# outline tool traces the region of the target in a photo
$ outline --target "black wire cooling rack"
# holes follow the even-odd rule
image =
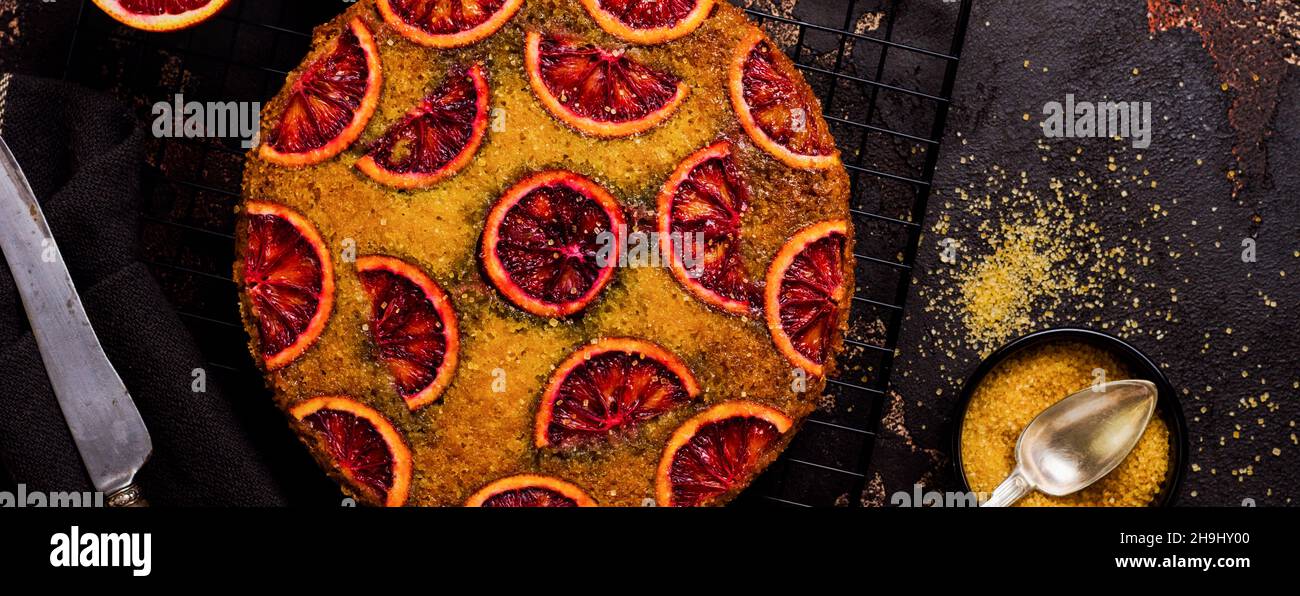
[[[910,280],[973,0],[733,0],[750,14],[796,62],[819,95],[853,183],[852,211],[858,239],[858,280],[842,373],[830,382],[821,404],[787,452],[736,502],[742,505],[857,506],[866,484],[866,472],[886,398]],[[309,49],[310,32],[351,3],[343,1],[237,0],[216,18],[194,29],[170,34],[147,34],[119,26],[86,0],[82,3],[63,78],[131,100],[148,121],[153,104],[183,95],[186,101],[263,102],[273,96]],[[141,239],[144,257],[200,345],[212,375],[241,401],[259,400],[266,392],[247,350],[230,270],[234,256],[234,205],[239,199],[244,153],[237,140],[168,138],[149,140]]]

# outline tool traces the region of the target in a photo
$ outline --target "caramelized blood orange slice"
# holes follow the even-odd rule
[[[261,355],[268,371],[282,368],[303,354],[322,333],[333,307],[335,284],[332,263],[324,242],[312,224],[299,214],[285,207],[264,203],[250,202],[245,206],[246,226],[246,245],[239,278],[251,306],[251,313],[257,324]]]
[[[535,424],[535,443],[537,447],[570,447],[602,440],[617,432],[654,418],[699,395],[699,387],[693,375],[681,360],[657,345],[635,339],[607,339],[588,346],[574,353],[562,363],[554,374],[543,396]]]
[[[323,56],[317,58],[288,86],[289,94],[283,101],[280,114],[261,146],[260,155],[269,162],[284,166],[305,166],[320,163],[336,156],[348,148],[361,134],[377,108],[382,86],[381,62],[372,35],[361,19],[353,19]]]
[[[368,407],[346,397],[319,397],[302,403],[292,408],[290,414],[315,434],[324,450],[351,487],[385,506],[396,507],[404,504],[408,496],[412,472],[412,458],[409,448],[398,432],[383,415]]]
[[[790,60],[773,46],[760,31],[755,30],[740,45],[730,70],[730,93],[734,109],[747,133],[760,147],[791,167],[802,169],[826,169],[839,163],[839,154],[833,138],[820,114],[819,102],[806,82],[799,76]]]
[[[511,19],[523,4],[523,0],[378,0],[377,6],[385,21],[405,38],[424,46],[440,48],[454,48],[473,44],[492,35]]]
[[[608,138],[629,136],[649,130],[668,119],[683,102],[688,92],[687,84],[676,76],[650,68],[629,58],[623,50],[606,49],[571,38],[530,32],[527,39],[526,66],[534,92],[551,113],[570,126],[589,135]]]
[[[581,489],[569,482],[548,476],[526,474],[501,479],[492,483],[475,493],[466,503],[466,507],[595,507],[596,503]]]
[[[664,186],[658,198],[658,228],[661,252],[670,256],[670,267],[675,277],[698,298],[708,304],[730,313],[743,315],[751,311],[755,288],[747,276],[741,257],[741,219],[748,208],[749,192],[732,157],[732,145],[724,140],[697,152],[683,162]]]
[[[656,477],[656,498],[659,506],[693,506],[706,505],[741,486],[765,464],[771,448],[792,426],[792,419],[772,408],[749,402],[728,402],[713,407],[689,420],[676,431],[664,449]]]
[[[583,310],[596,299],[610,281],[618,264],[626,232],[625,218],[615,198],[607,191],[591,180],[568,171],[547,171],[530,176],[507,191],[490,213],[485,227],[482,245],[482,261],[490,281],[511,303],[528,312],[543,317],[564,317]]]
[[[583,4],[596,22],[607,32],[627,42],[641,44],[658,44],[681,38],[693,32],[708,18],[715,4],[715,0],[582,0]]]
[[[134,28],[148,31],[163,32],[180,30],[202,23],[224,8],[231,0],[94,0],[95,4],[112,17],[122,23]]]
[[[454,69],[443,84],[385,133],[357,163],[357,167],[373,179],[388,186],[403,189],[427,188],[455,174],[468,165],[484,140],[488,125],[489,87],[482,67],[477,64],[466,70]]]
[[[450,300],[444,291],[418,268],[391,257],[370,256],[357,259],[357,270],[363,288],[372,302],[368,327],[380,360],[385,364],[393,376],[397,390],[411,410],[416,410],[437,400],[450,383],[458,362],[459,336],[456,315]]]
[[[843,305],[849,291],[845,282],[845,253],[849,225],[843,221],[830,221],[814,225],[800,232],[785,244],[771,265],[766,278],[765,301],[767,323],[778,349],[793,363],[814,376],[821,376],[836,330],[841,323]]]

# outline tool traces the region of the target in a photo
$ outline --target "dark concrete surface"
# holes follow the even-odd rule
[[[954,108],[942,150],[894,376],[894,389],[871,461],[864,504],[887,504],[889,495],[920,484],[937,489],[956,489],[949,453],[958,387],[977,363],[980,346],[961,342],[966,330],[951,309],[936,308],[934,290],[950,283],[992,249],[977,231],[980,222],[1014,221],[1014,214],[970,209],[955,190],[987,191],[990,167],[997,165],[1042,191],[1052,178],[1068,178],[1083,170],[1099,179],[1119,177],[1105,167],[1110,156],[1158,187],[1102,186],[1089,206],[1071,205],[1082,221],[1095,222],[1107,237],[1149,242],[1148,265],[1128,267],[1122,298],[1085,308],[1090,299],[1066,297],[1037,327],[1073,324],[1119,332],[1159,363],[1179,393],[1191,432],[1191,454],[1179,502],[1185,505],[1236,505],[1249,498],[1261,505],[1288,505],[1300,495],[1295,420],[1298,416],[1300,256],[1300,67],[1271,60],[1251,40],[1259,32],[1230,26],[1247,6],[1246,0],[1184,0],[1203,20],[1152,32],[1146,0],[1078,1],[977,0],[961,66]],[[35,2],[0,0],[0,69],[60,76],[79,1]],[[1085,100],[1151,101],[1155,121],[1152,146],[1140,151],[1110,139],[1045,139],[1037,124],[1046,101],[1061,101],[1071,92]],[[893,6],[899,16],[895,38],[946,52],[957,5],[939,0],[859,1],[849,25],[870,30],[870,13]],[[753,0],[757,8],[837,27],[843,26],[844,0]],[[894,85],[932,87],[943,62],[903,55],[891,60],[883,78]],[[877,123],[924,136],[931,123],[911,117],[917,105],[886,94]],[[860,76],[872,76],[878,49],[863,43],[847,57]],[[917,167],[920,160],[901,145],[894,155],[871,155],[893,167]],[[836,39],[812,34],[804,41],[811,53],[833,55]],[[939,243],[950,236],[961,244],[956,265],[942,263]],[[1257,262],[1242,263],[1240,242],[1248,237],[1257,243]],[[834,113],[860,108],[847,99]],[[1259,0],[1266,7],[1284,6],[1284,0]],[[1065,157],[1078,148],[1084,150],[1073,163]]]
[[[1151,244],[1148,266],[1131,266],[1128,275],[1134,294],[1086,309],[1083,299],[1065,298],[1050,326],[1073,324],[1121,333],[1158,363],[1176,388],[1190,427],[1191,452],[1178,502],[1183,505],[1291,505],[1300,495],[1300,449],[1296,443],[1300,373],[1300,151],[1300,68],[1268,56],[1231,54],[1231,44],[1269,43],[1255,31],[1201,32],[1186,27],[1151,33],[1145,1],[1091,2],[985,0],[976,3],[950,120],[913,287],[932,289],[989,253],[990,245],[971,230],[978,225],[955,189],[984,189],[991,164],[1026,174],[1030,186],[1046,190],[1048,179],[1073,177],[1081,169],[1100,179],[1108,177],[1107,158],[1136,170],[1135,153],[1143,153],[1144,180],[1158,180],[1157,188],[1101,187],[1090,206],[1075,205],[1083,221],[1095,221],[1106,236],[1139,238]],[[961,320],[913,292],[899,347],[900,361],[882,433],[872,459],[866,502],[879,504],[919,483],[937,490],[956,490],[950,450],[959,385],[978,362],[978,346],[940,347],[938,338],[963,333]],[[1154,109],[1154,137],[1150,148],[1140,151],[1110,139],[1045,139],[1037,124],[1046,101],[1063,101],[1068,92],[1090,100],[1150,101]],[[951,235],[962,243],[957,265],[942,263],[939,242]],[[1242,240],[1256,241],[1257,262],[1242,262]],[[944,233],[934,233],[936,223],[947,216],[952,224]],[[1075,163],[1062,158],[1079,148],[1084,150]],[[1282,73],[1255,82],[1252,73]],[[1229,116],[1235,101],[1249,106]],[[1012,221],[1013,213],[1002,213],[991,218]],[[1151,217],[1156,204],[1167,214]]]

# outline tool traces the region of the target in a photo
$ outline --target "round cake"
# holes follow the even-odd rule
[[[853,291],[853,233],[849,218],[849,183],[816,96],[792,63],[738,8],[713,0],[362,0],[314,33],[313,49],[263,112],[260,145],[248,155],[234,269],[251,348],[276,399],[312,453],[353,499],[372,505],[585,506],[682,506],[723,504],[733,498],[784,449],[815,406],[840,353]]]

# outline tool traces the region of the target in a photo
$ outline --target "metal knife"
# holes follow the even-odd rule
[[[146,506],[134,477],[153,452],[150,435],[129,393],[101,347],[32,190],[7,145],[0,138],[0,244],[27,313],[48,376],[82,460],[96,489],[106,495],[109,506]]]

